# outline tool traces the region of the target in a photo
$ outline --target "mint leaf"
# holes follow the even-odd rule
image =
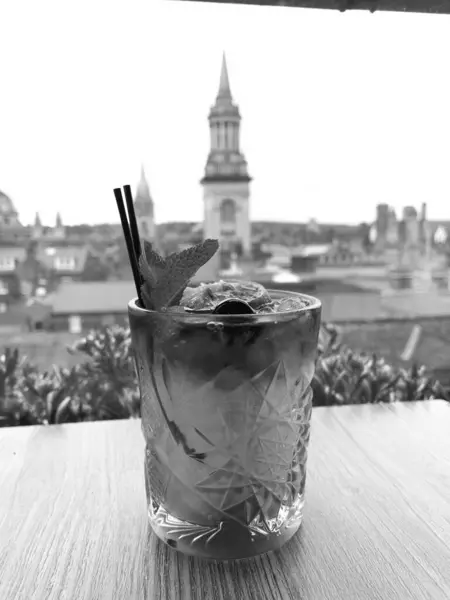
[[[141,253],[139,260],[139,267],[141,275],[144,280],[144,282],[148,283],[151,287],[155,287],[157,283],[157,275],[154,269],[150,265],[147,258],[145,253]]]
[[[144,308],[148,309],[149,310],[155,310],[153,305],[151,289],[147,282],[142,285],[140,289],[141,291],[141,296],[144,304]]]
[[[165,259],[157,253],[149,242],[144,242],[144,249],[139,261],[139,268],[144,281],[141,290],[145,308],[152,310],[159,310],[173,305],[180,302],[182,295],[190,280],[202,266],[208,262],[219,248],[218,240],[208,239],[201,243],[177,253],[173,253]]]
[[[189,285],[190,281],[188,281],[180,290],[170,301],[168,305],[170,307],[179,305],[183,296],[185,290],[188,285]]]
[[[176,254],[171,255],[166,262],[166,271],[159,281],[153,295],[154,302],[158,307],[170,306],[182,293],[186,287],[190,279],[195,275],[199,268],[208,262],[219,248],[218,240],[207,239],[203,242]]]
[[[166,265],[166,260],[154,250],[152,244],[145,240],[144,243],[144,251],[143,253],[150,267],[157,269],[163,270]]]

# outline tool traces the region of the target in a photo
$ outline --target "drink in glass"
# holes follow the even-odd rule
[[[218,282],[186,290],[180,305],[159,312],[140,308],[136,299],[129,303],[129,319],[141,395],[142,428],[146,443],[145,476],[150,524],[159,538],[172,547],[185,553],[212,559],[237,559],[258,555],[281,547],[298,529],[302,520],[312,400],[311,382],[314,372],[321,311],[320,301],[312,297],[291,292],[266,290],[257,284],[238,282]],[[217,305],[235,297],[245,302],[253,309],[250,314],[218,314]]]

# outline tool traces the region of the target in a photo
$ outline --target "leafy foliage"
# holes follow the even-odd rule
[[[135,418],[140,416],[140,404],[129,330],[119,327],[111,327],[91,332],[67,349],[71,353],[81,354],[85,360],[69,369],[56,366],[49,370],[41,372],[16,350],[6,349],[0,356],[0,426],[44,424],[97,420]],[[339,330],[331,325],[324,325],[321,330],[315,376],[312,383],[315,406],[339,404],[422,400],[437,398],[450,400],[440,383],[429,376],[424,367],[413,366],[409,369],[395,369],[382,358],[353,351],[341,344]]]
[[[111,267],[105,259],[101,255],[89,253],[86,259],[86,262],[81,277],[81,281],[107,281],[113,273]]]
[[[358,353],[343,345],[338,328],[332,325],[323,325],[319,341],[319,348],[315,374],[312,384],[314,395],[314,405],[319,406],[338,404],[351,404],[438,399],[449,399],[447,392],[440,383],[428,374],[425,367],[414,365],[409,368],[395,368],[380,357],[375,354]]]
[[[0,425],[54,424],[58,423],[136,417],[140,415],[139,398],[134,369],[129,332],[118,326],[90,333],[67,350],[72,353],[81,353],[86,356],[86,360],[70,369],[55,366],[49,371],[41,372],[25,359],[19,360],[18,352],[7,349],[0,357]]]

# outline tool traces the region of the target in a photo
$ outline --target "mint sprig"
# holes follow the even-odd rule
[[[219,248],[218,240],[208,239],[203,242],[179,252],[171,254],[165,259],[154,250],[150,242],[144,241],[144,248],[139,261],[140,272],[144,282],[141,287],[142,297],[146,308],[150,310],[160,310],[179,303],[183,293],[190,280],[201,267],[209,261]]]

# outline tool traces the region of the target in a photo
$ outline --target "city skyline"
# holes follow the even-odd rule
[[[402,206],[428,204],[429,219],[449,219],[450,180],[446,175],[450,129],[450,90],[445,80],[446,58],[450,50],[442,16],[424,15],[341,13],[265,7],[165,2],[132,2],[126,7],[98,2],[94,7],[83,1],[75,13],[47,0],[38,7],[29,2],[28,22],[14,4],[2,9],[6,29],[0,40],[0,51],[9,61],[0,66],[0,78],[7,93],[0,99],[0,189],[11,197],[25,225],[32,222],[38,210],[44,223],[53,224],[58,210],[66,224],[118,221],[112,189],[130,182],[135,191],[143,163],[154,202],[156,222],[203,220],[201,180],[209,147],[208,113],[217,93],[222,55],[226,51],[232,94],[242,113],[242,146],[253,181],[251,189],[251,219],[265,221],[373,222],[376,204],[386,202],[395,208],[400,218]],[[19,24],[28,43],[21,43]],[[49,10],[58,26],[50,25]]]

